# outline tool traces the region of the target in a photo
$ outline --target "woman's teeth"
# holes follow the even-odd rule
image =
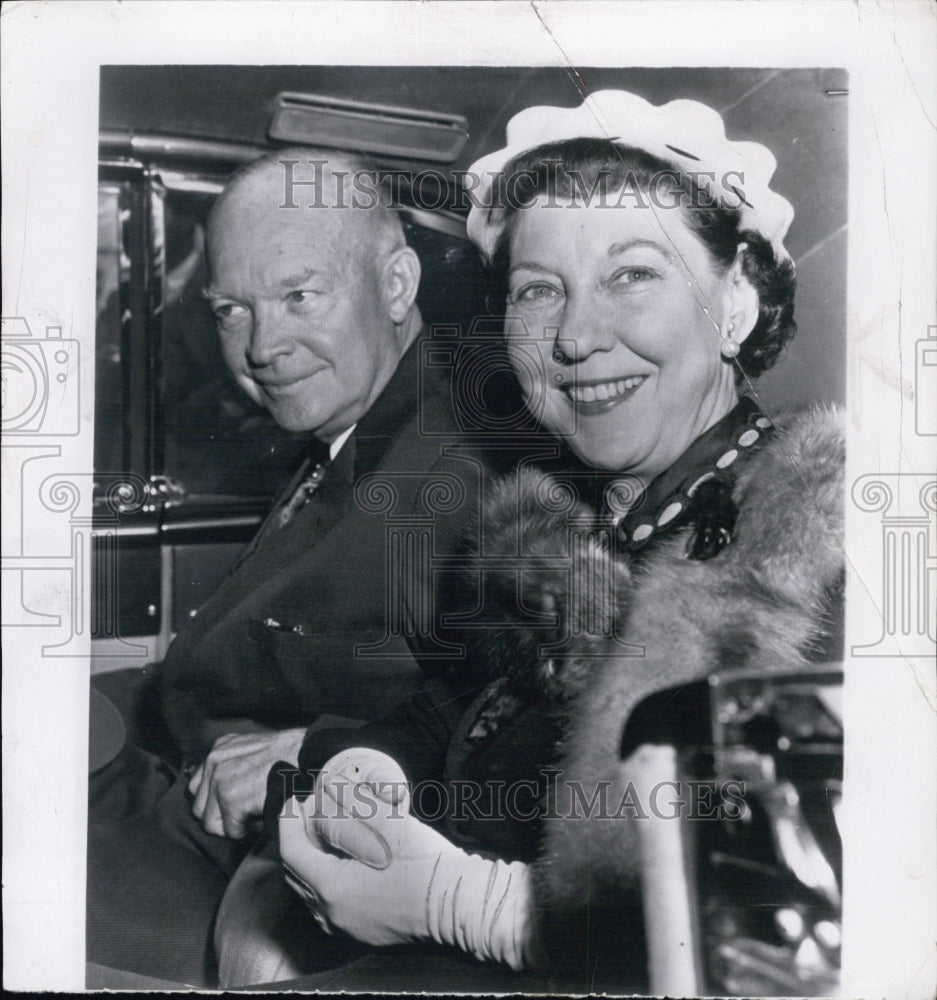
[[[591,402],[609,400],[635,388],[643,382],[646,376],[633,376],[627,378],[609,382],[583,386],[577,385],[572,385],[565,387],[568,394],[574,402]]]

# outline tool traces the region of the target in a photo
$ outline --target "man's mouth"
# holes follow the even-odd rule
[[[265,391],[270,392],[275,392],[279,390],[284,390],[304,382],[322,369],[321,368],[311,372],[306,372],[298,375],[282,376],[265,375],[264,377],[253,376],[253,381]]]
[[[590,413],[604,412],[627,399],[646,379],[647,375],[634,375],[619,379],[600,382],[575,382],[561,387],[571,403],[579,412]]]
[[[258,385],[267,390],[273,390],[285,388],[294,385],[303,379],[292,378],[279,380],[274,379],[256,380]]]

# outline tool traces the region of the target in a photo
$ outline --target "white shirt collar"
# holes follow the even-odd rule
[[[330,461],[334,460],[347,440],[355,429],[356,424],[354,424],[343,432],[330,444],[329,453],[329,457]]]

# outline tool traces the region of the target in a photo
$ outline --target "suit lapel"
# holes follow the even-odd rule
[[[278,496],[268,516],[247,549],[234,566],[232,572],[262,548],[265,561],[275,567],[287,564],[320,541],[345,513],[352,498],[355,484],[366,474],[376,469],[405,423],[415,415],[417,406],[420,342],[419,337],[403,357],[388,384],[329,465],[321,487],[308,503],[282,529],[272,522],[282,504],[297,488],[307,470],[305,461]]]
[[[357,483],[364,475],[377,469],[390,446],[405,424],[417,414],[419,406],[419,368],[422,332],[401,359],[393,376],[371,408],[358,424],[352,436],[355,446],[353,481]]]

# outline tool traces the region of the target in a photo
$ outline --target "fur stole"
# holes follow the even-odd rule
[[[599,782],[610,782],[609,801],[618,802],[629,781],[629,759],[622,754],[624,728],[638,702],[657,691],[703,679],[716,670],[740,667],[753,671],[785,673],[805,666],[822,635],[842,584],[845,445],[840,411],[816,406],[776,422],[778,430],[769,442],[740,467],[732,495],[739,512],[733,542],[715,558],[698,562],[684,557],[688,529],[674,532],[633,568],[595,531],[590,512],[576,507],[559,483],[527,471],[502,484],[486,508],[484,552],[520,555],[524,568],[523,579],[488,568],[483,571],[489,603],[503,608],[503,628],[483,629],[481,654],[493,677],[506,676],[519,688],[531,688],[561,704],[567,721],[559,762],[561,781],[578,783],[588,797]],[[584,929],[613,920],[618,941],[623,937],[622,908],[639,875],[635,822],[626,820],[546,818],[539,859],[533,865],[536,921],[545,952],[581,961],[587,950],[595,956],[595,934]],[[517,621],[518,607],[558,626],[553,640]],[[609,635],[644,649],[642,656],[624,655]]]

